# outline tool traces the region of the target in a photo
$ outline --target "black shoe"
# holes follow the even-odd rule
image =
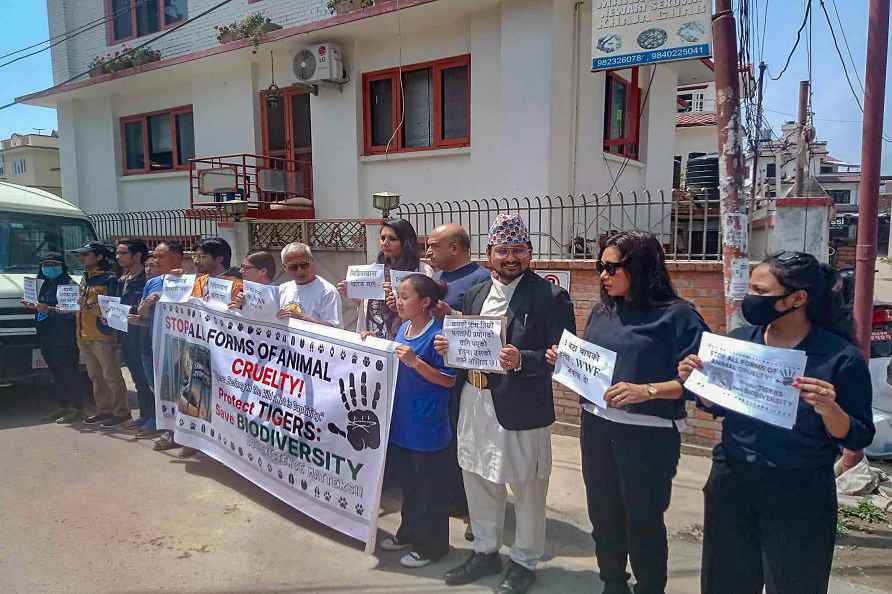
[[[487,554],[474,552],[463,564],[450,571],[445,574],[445,583],[448,585],[465,585],[487,576],[499,574],[502,570],[502,566],[501,559],[498,552],[495,552]]]
[[[474,536],[471,525],[469,522],[468,524],[464,534],[464,539],[469,542],[473,542],[475,537]]]
[[[628,582],[623,582],[605,582],[604,585],[603,594],[632,594]]]
[[[91,425],[102,423],[113,417],[113,415],[106,413],[100,413],[89,417],[84,420],[84,424]]]
[[[510,561],[504,577],[502,581],[498,586],[496,590],[497,594],[524,594],[536,580],[536,573],[512,561]]]
[[[123,424],[128,421],[132,420],[131,415],[122,415],[118,416],[111,416],[105,421],[100,424],[100,428],[113,428]]]

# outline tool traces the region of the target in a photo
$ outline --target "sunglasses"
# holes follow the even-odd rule
[[[604,262],[599,260],[595,262],[595,268],[598,274],[606,272],[608,276],[614,276],[619,269],[623,268],[623,264],[618,262]]]
[[[807,258],[811,255],[803,252],[799,252],[783,251],[773,257],[778,261],[783,262],[788,262]]]

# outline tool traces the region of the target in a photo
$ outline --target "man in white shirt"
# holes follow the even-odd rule
[[[340,328],[342,324],[342,311],[340,295],[336,287],[326,280],[316,275],[314,258],[308,245],[298,242],[294,242],[285,246],[281,253],[283,270],[294,279],[280,286],[280,310],[277,315],[281,318],[291,318]]]

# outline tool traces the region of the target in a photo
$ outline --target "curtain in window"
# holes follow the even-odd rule
[[[159,0],[138,0],[136,4],[137,36],[141,36],[156,32],[161,28],[160,19]]]
[[[469,136],[468,94],[468,69],[465,65],[460,67],[450,68],[442,70],[442,103],[443,107],[442,120],[443,139],[465,138]]]
[[[118,39],[133,36],[132,23],[131,0],[111,0],[113,38]]]
[[[403,146],[407,148],[424,147],[431,146],[433,142],[432,109],[433,100],[432,73],[431,69],[425,69],[403,73],[404,112],[405,122],[403,130]]]
[[[128,123],[124,125],[125,161],[125,168],[129,170],[140,169],[144,169],[145,165],[143,135],[143,123],[141,121]]]
[[[383,79],[370,82],[370,90],[371,122],[372,146],[386,146],[393,135],[393,115],[392,110],[393,92],[391,79]]]
[[[178,157],[178,165],[187,165],[190,159],[194,158],[195,154],[194,141],[193,113],[183,113],[176,116],[177,153]]]
[[[170,116],[168,113],[148,117],[149,145],[149,167],[154,170],[161,169],[169,169],[173,168],[173,144],[171,135]]]

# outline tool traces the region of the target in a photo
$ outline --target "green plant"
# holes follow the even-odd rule
[[[225,43],[235,39],[252,39],[255,54],[263,38],[269,31],[281,28],[280,26],[272,22],[270,18],[263,15],[259,12],[245,17],[241,21],[236,21],[227,25],[219,25],[214,27],[217,33],[216,39],[220,43]]]
[[[875,504],[868,497],[860,500],[856,506],[840,506],[839,511],[840,516],[846,518],[855,518],[870,524],[877,523],[882,523],[888,520],[886,512],[881,508]]]
[[[327,0],[327,7],[330,13],[333,14],[336,12],[338,5],[349,0]],[[374,5],[374,0],[360,0],[359,7],[364,8]]]
[[[114,72],[156,61],[161,59],[161,55],[160,51],[146,47],[134,49],[130,49],[125,46],[113,53],[102,56],[96,56],[89,64],[90,71],[95,74],[101,74]]]

